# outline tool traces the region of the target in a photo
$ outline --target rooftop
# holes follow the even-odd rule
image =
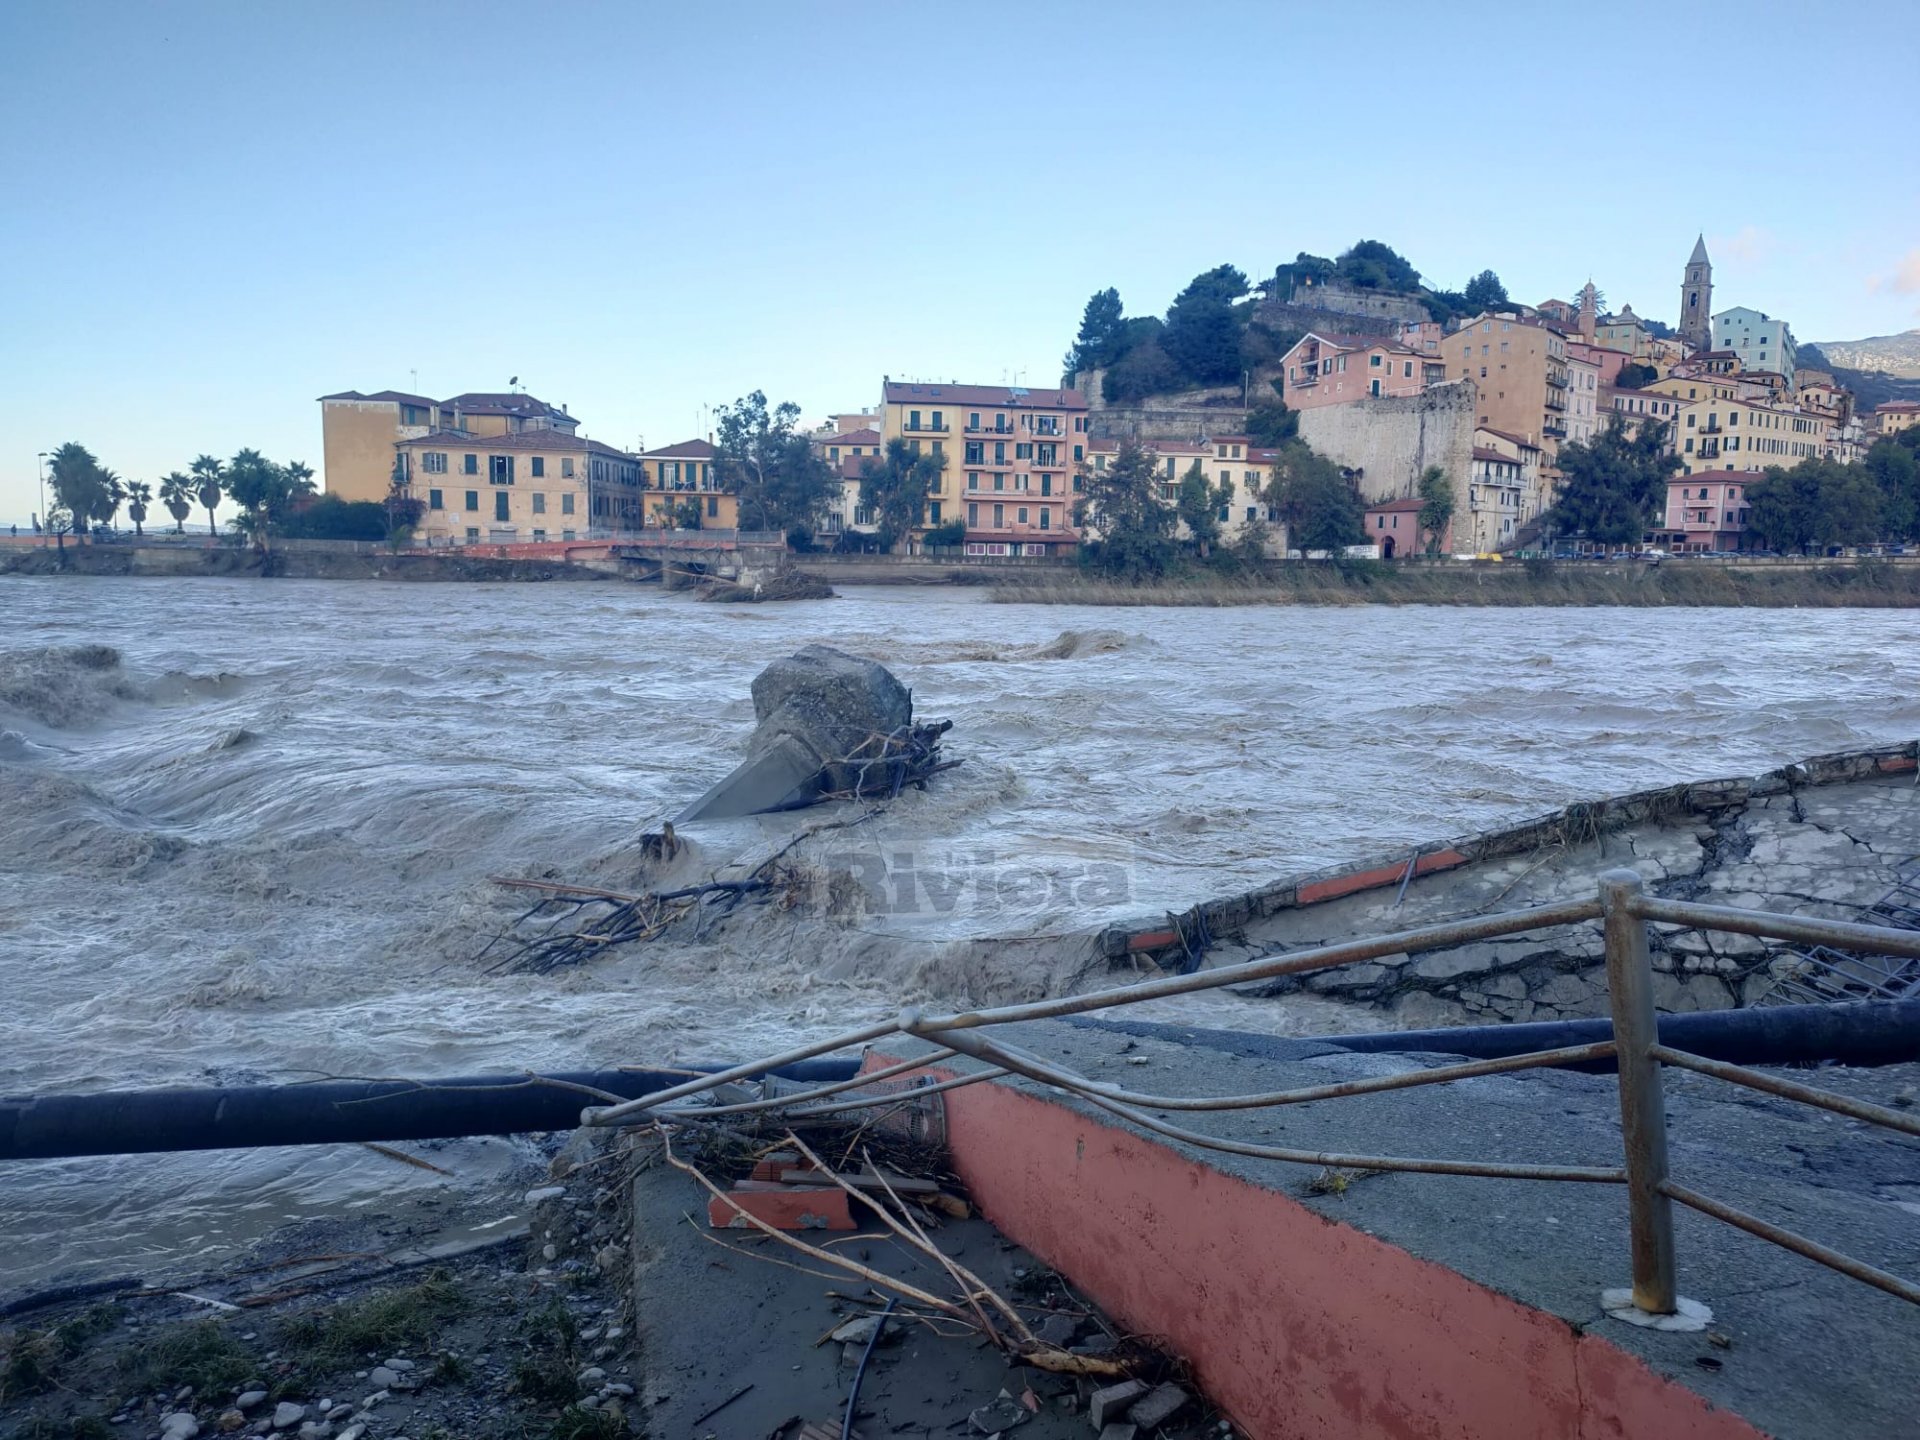
[[[714,459],[718,453],[717,447],[705,440],[695,439],[643,452],[641,459]]]
[[[1089,407],[1086,398],[1076,390],[999,386],[895,382],[888,380],[883,384],[883,404],[903,404],[939,402],[956,405],[977,405],[1003,408],[1084,410]]]

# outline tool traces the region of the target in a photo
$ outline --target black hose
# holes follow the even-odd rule
[[[858,1397],[869,1359],[885,1328],[888,1319],[897,1304],[897,1297],[889,1297],[863,1352],[852,1381],[841,1432],[842,1440],[852,1440],[852,1429]]]
[[[696,1066],[673,1070],[645,1069],[404,1079],[328,1081],[293,1085],[112,1091],[90,1094],[0,1097],[0,1161],[98,1155],[430,1139],[574,1129],[583,1107],[600,1102],[592,1091],[633,1099],[682,1083],[690,1072],[720,1067]],[[848,1059],[815,1059],[776,1070],[784,1078],[817,1083],[850,1078],[859,1062]]]

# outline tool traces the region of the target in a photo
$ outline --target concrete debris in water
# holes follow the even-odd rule
[[[938,739],[949,723],[914,724],[911,693],[882,665],[826,646],[812,645],[768,666],[752,683],[757,728],[749,742],[747,759],[678,817],[677,823],[723,819],[804,807],[829,798],[897,793],[904,784],[919,782],[939,768]]]

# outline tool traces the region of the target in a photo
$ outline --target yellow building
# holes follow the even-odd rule
[[[722,488],[718,468],[718,448],[708,441],[696,439],[645,452],[638,457],[642,468],[644,526],[651,528],[738,529],[738,497]]]
[[[1883,403],[1875,408],[1873,419],[1874,434],[1881,436],[1891,436],[1920,423],[1920,402],[1905,401]]]
[[[393,444],[389,471],[424,508],[415,541],[429,545],[499,544],[573,540],[629,534],[641,527],[640,459],[616,448],[557,429],[543,428],[483,436],[464,430],[438,429]]]
[[[883,447],[895,438],[904,440],[912,451],[945,456],[945,471],[930,490],[919,533],[957,519],[966,527],[965,550],[971,554],[1050,554],[1073,548],[1079,541],[1072,522],[1074,470],[1087,456],[1087,401],[1075,390],[892,382],[883,382],[880,431]]]
[[[1705,398],[1681,407],[1673,433],[1673,446],[1681,461],[1683,476],[1713,470],[1756,471],[1771,467],[1790,469],[1808,459],[1824,458],[1828,453],[1829,424],[1824,417],[1794,407],[1743,399]]]
[[[321,397],[323,437],[323,478],[325,492],[348,501],[383,501],[394,483],[395,445],[440,430],[459,430],[478,436],[506,435],[533,429],[549,429],[573,435],[579,423],[561,408],[520,393],[469,392],[444,401],[407,393],[388,390],[365,395],[353,390]]]

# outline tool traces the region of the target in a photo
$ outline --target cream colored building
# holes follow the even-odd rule
[[[417,543],[439,545],[531,543],[608,537],[638,531],[642,517],[639,457],[558,429],[544,428],[484,436],[463,430],[439,429],[402,440],[392,447],[398,462],[390,467],[408,494],[425,507],[414,535]]]
[[[1267,498],[1277,452],[1253,444],[1246,436],[1231,435],[1188,442],[1149,438],[1138,443],[1154,457],[1157,499],[1170,507],[1178,503],[1181,484],[1197,462],[1211,487],[1225,487],[1224,502],[1216,513],[1222,545],[1241,542],[1251,530],[1261,533],[1266,554],[1283,555],[1286,549],[1286,527]],[[1111,439],[1095,439],[1089,442],[1088,476],[1099,476],[1110,467],[1121,443]],[[1175,530],[1179,540],[1192,538],[1183,521]],[[1097,530],[1089,525],[1086,538],[1097,538]]]
[[[1756,471],[1773,467],[1791,469],[1807,459],[1825,458],[1829,453],[1827,420],[1793,406],[1742,399],[1704,398],[1682,407],[1672,437],[1675,453],[1680,457],[1683,476],[1717,470]]]
[[[1873,431],[1876,436],[1892,436],[1920,423],[1920,402],[1905,401],[1883,403],[1875,408],[1873,419]]]
[[[568,435],[577,431],[579,422],[561,408],[522,393],[470,392],[445,400],[388,390],[365,394],[349,391],[321,397],[323,438],[323,484],[326,492],[348,501],[381,501],[393,486],[396,445],[438,430],[459,430],[481,437],[518,433],[529,430],[554,430]]]
[[[1088,455],[1088,407],[1085,397],[1075,390],[887,381],[883,383],[880,426],[881,446],[901,438],[913,452],[942,455],[946,468],[930,491],[918,534],[958,519],[966,528],[966,553],[1048,555],[1073,549],[1079,541],[1073,521],[1075,472]]]

